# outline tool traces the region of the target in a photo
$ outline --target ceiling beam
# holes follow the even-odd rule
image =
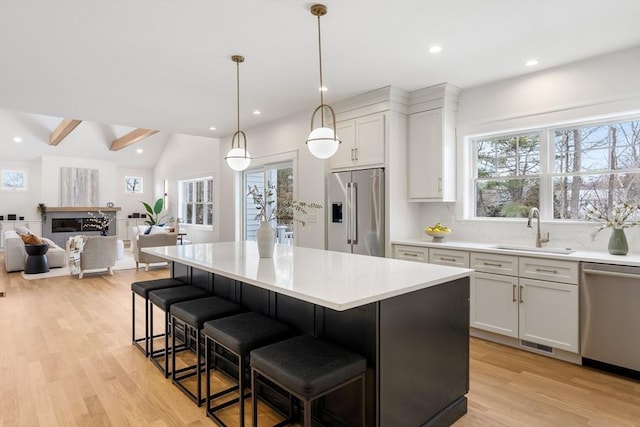
[[[117,151],[152,135],[158,132],[157,130],[154,130],[138,128],[119,138],[113,141],[110,148],[111,151]]]
[[[49,140],[49,145],[56,146],[78,126],[83,120],[69,119],[63,119],[53,132],[51,134]]]

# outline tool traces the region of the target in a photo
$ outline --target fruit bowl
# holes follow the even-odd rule
[[[444,242],[444,237],[452,233],[452,229],[441,225],[439,223],[432,227],[426,227],[424,231],[429,236],[433,237],[433,242]]]
[[[425,233],[430,236],[440,238],[446,237],[444,236],[451,234],[451,231],[426,231],[425,229]]]

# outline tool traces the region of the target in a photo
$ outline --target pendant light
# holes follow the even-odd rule
[[[321,104],[314,110],[311,120],[311,132],[306,142],[308,148],[312,155],[318,158],[323,159],[329,158],[335,154],[341,142],[336,134],[335,129],[336,118],[335,113],[331,106],[324,103],[323,93],[325,89],[323,85],[322,64],[321,34],[320,25],[320,17],[327,13],[326,5],[316,4],[310,7],[311,14],[318,18],[318,35],[319,57],[320,81],[320,96]],[[325,126],[324,119],[324,111],[326,108],[331,114],[334,129]],[[314,129],[314,123],[315,115],[320,111],[321,122],[321,126]]]
[[[244,132],[240,130],[240,94],[239,71],[239,63],[244,62],[244,57],[239,55],[232,55],[231,60],[236,63],[237,73],[237,130],[232,137],[231,148],[225,159],[229,167],[235,171],[242,171],[248,168],[252,158],[247,150],[247,145],[246,136]]]

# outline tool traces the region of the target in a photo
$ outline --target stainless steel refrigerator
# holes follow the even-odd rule
[[[384,168],[352,171],[336,172],[330,175],[328,189],[328,200],[330,208],[328,229],[328,249],[337,251],[385,257],[384,222]]]

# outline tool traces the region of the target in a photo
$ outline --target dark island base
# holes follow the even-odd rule
[[[368,426],[385,427],[448,426],[466,413],[469,381],[469,278],[464,278],[344,311],[336,311],[181,264],[172,263],[172,276],[205,289],[217,295],[241,304],[250,310],[266,314],[293,325],[302,333],[314,334],[367,357],[368,364],[366,413]],[[360,403],[359,384],[353,384],[324,398],[320,406],[321,414],[342,419],[354,425],[359,425]],[[278,408],[278,399],[274,397],[274,403]]]

